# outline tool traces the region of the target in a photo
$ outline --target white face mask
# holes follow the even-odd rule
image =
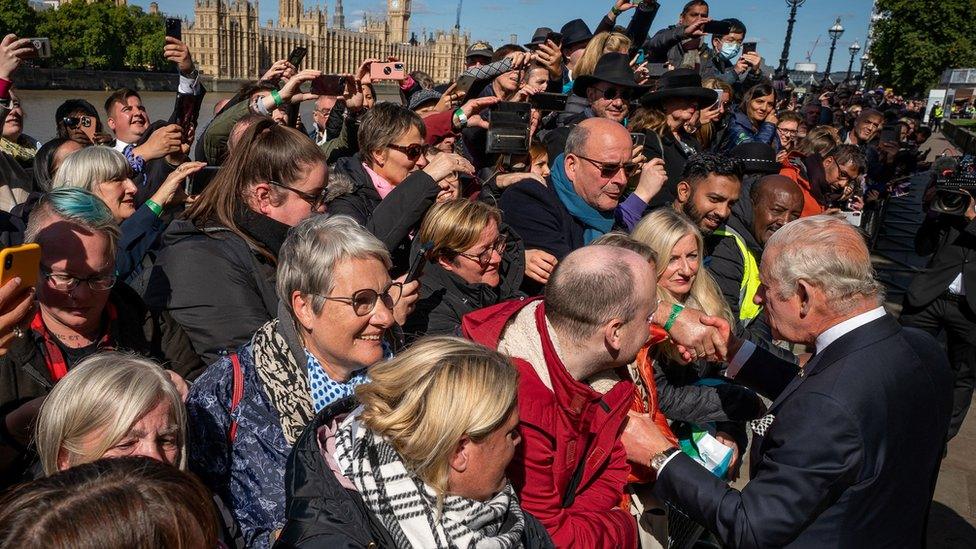
[[[718,54],[723,58],[730,61],[734,58],[737,57],[741,49],[741,44],[733,42],[722,42],[721,48]]]

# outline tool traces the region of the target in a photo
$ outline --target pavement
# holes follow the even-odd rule
[[[976,549],[976,405],[973,405],[957,436],[949,444],[947,454],[942,463],[929,519],[927,545],[928,549]],[[907,196],[889,200],[872,256],[878,278],[887,288],[886,307],[894,316],[900,313],[903,296],[914,275],[926,266],[928,258],[915,255],[913,240],[924,216],[921,209],[921,198],[930,177],[926,171],[913,177],[911,191]],[[939,134],[935,134],[921,149],[931,149],[930,160],[952,146]],[[732,486],[741,490],[748,481],[745,472],[749,471],[748,454],[741,470],[745,474]]]

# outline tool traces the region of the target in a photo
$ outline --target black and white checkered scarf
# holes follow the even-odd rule
[[[445,496],[441,513],[436,510],[436,494],[433,489],[408,471],[393,446],[358,422],[359,409],[350,414],[341,424],[335,438],[335,459],[343,475],[355,485],[369,508],[389,531],[398,548],[459,548],[500,549],[520,547],[525,523],[523,514],[511,484],[489,501],[481,502],[457,496]]]

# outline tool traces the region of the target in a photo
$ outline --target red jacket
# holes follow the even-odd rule
[[[631,381],[620,381],[604,395],[571,377],[556,355],[544,318],[544,305],[540,305],[535,312],[536,323],[553,391],[546,386],[531,364],[519,358],[512,359],[520,373],[519,406],[522,443],[506,473],[520,494],[522,507],[543,523],[557,547],[604,548],[634,548],[637,543],[636,522],[628,511],[619,507],[630,469],[620,435],[633,400],[634,386]],[[462,332],[467,338],[496,349],[505,326],[521,309],[537,300],[515,300],[471,312],[462,319]]]

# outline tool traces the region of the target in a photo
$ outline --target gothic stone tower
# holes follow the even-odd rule
[[[279,0],[279,27],[289,29],[299,29],[301,18],[303,14],[303,7],[302,0]]]
[[[410,38],[409,31],[410,5],[410,0],[388,0],[388,32],[387,41],[390,43],[404,43],[408,42]]]

